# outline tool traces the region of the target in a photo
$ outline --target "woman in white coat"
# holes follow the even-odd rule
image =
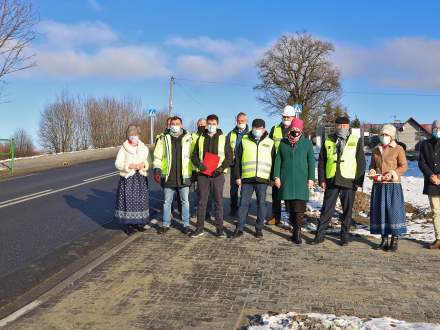
[[[118,153],[115,163],[116,168],[120,171],[120,178],[117,193],[115,212],[115,217],[124,227],[124,231],[129,235],[135,232],[135,228],[139,231],[144,231],[144,226],[149,222],[149,195],[147,173],[149,166],[148,158],[149,154],[148,148],[140,139],[140,129],[136,126],[132,125],[127,128],[127,139],[123,144]]]

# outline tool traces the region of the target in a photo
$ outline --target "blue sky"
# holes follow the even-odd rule
[[[220,114],[220,126],[227,130],[232,129],[235,112],[246,111],[252,118],[262,117],[268,121],[267,126],[273,125],[279,119],[266,115],[252,88],[256,81],[254,64],[265,50],[283,34],[304,30],[320,38],[333,42],[336,48],[333,59],[342,72],[344,94],[342,100],[351,115],[358,115],[362,121],[377,122],[389,122],[395,117],[404,120],[413,115],[420,122],[427,123],[440,116],[440,24],[438,20],[440,2],[436,1],[287,1],[166,1],[132,1],[90,0],[60,1],[36,0],[35,5],[41,20],[38,26],[39,36],[30,50],[36,54],[37,66],[29,71],[7,77],[2,97],[6,101],[1,104],[0,137],[7,137],[17,128],[24,127],[36,138],[40,111],[63,90],[68,90],[71,94],[141,98],[145,108],[162,108],[168,104],[168,80],[171,73],[177,77],[174,98],[175,111],[184,117],[186,122],[211,113]],[[215,84],[198,83],[190,80],[219,82]]]

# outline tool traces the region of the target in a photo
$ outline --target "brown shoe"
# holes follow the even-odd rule
[[[440,239],[437,239],[434,243],[433,242],[429,248],[432,249],[440,249]]]
[[[266,225],[277,225],[279,222],[279,220],[274,217],[271,218],[266,221]]]

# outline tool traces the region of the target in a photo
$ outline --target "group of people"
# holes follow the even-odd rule
[[[149,198],[147,172],[152,168],[154,180],[162,186],[164,194],[163,217],[159,233],[166,234],[170,228],[174,196],[178,197],[182,222],[181,231],[191,237],[198,237],[204,234],[204,225],[208,209],[214,213],[217,238],[225,238],[223,206],[225,175],[230,173],[230,216],[236,217],[233,239],[243,236],[253,194],[256,193],[257,215],[255,226],[255,236],[262,239],[264,225],[277,225],[281,218],[281,200],[285,205],[292,230],[292,242],[302,244],[301,230],[308,200],[315,185],[315,157],[312,143],[304,132],[304,122],[296,117],[293,107],[289,105],[283,109],[281,122],[268,131],[264,119],[254,119],[249,127],[246,113],[239,113],[236,117],[236,126],[227,135],[219,128],[219,117],[213,114],[198,120],[196,132],[189,132],[184,128],[182,118],[176,116],[168,119],[166,130],[155,138],[152,167],[149,162],[149,150],[140,139],[140,132],[138,126],[130,126],[127,130],[127,137],[118,154],[115,164],[121,175],[118,188],[115,215],[125,226],[125,231],[130,234],[137,230],[142,231],[149,220]],[[351,133],[349,117],[343,116],[335,119],[335,132],[326,138],[320,150],[317,168],[317,183],[325,192],[317,230],[312,244],[322,244],[339,197],[342,208],[340,243],[343,247],[348,244],[354,202],[357,190],[363,186],[365,176],[374,181],[371,195],[370,218],[370,231],[383,237],[376,248],[391,251],[398,250],[398,237],[406,233],[404,196],[401,185],[401,176],[407,171],[407,161],[404,148],[396,141],[396,128],[392,125],[384,125],[379,136],[381,142],[373,149],[369,170],[366,172],[366,161],[361,137]],[[430,247],[434,249],[440,249],[440,119],[432,124],[432,138],[421,143],[419,165],[425,177],[424,194],[428,195],[433,212],[436,240]],[[190,230],[190,187],[197,191],[197,223],[194,229]],[[272,217],[266,220],[266,193],[269,185],[272,189]],[[215,155],[218,161],[216,167],[208,171],[207,153]]]

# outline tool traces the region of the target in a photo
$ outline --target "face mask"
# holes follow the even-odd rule
[[[285,127],[289,127],[290,126],[292,121],[290,120],[283,120],[283,124]]]
[[[139,141],[139,137],[137,136],[129,136],[128,139],[132,144],[137,144]]]
[[[198,132],[199,133],[203,133],[205,130],[205,126],[198,126],[197,130]]]
[[[170,131],[174,133],[178,133],[180,130],[181,129],[180,126],[177,126],[175,125],[170,127]]]
[[[293,130],[293,131],[290,132],[290,135],[295,138],[301,135],[301,132]]]
[[[391,137],[387,136],[380,136],[380,143],[381,141],[382,145],[386,145],[390,144],[391,140]]]
[[[208,125],[207,128],[209,133],[215,133],[217,130],[217,126],[212,125]]]
[[[252,129],[252,133],[255,138],[261,138],[263,134],[263,130],[261,129],[254,129],[256,128]]]
[[[440,139],[440,131],[433,131],[432,136],[437,139]]]
[[[246,128],[246,124],[237,124],[237,128],[241,130],[245,129]]]
[[[343,138],[344,139],[348,137],[349,133],[349,129],[347,128],[338,128],[337,127],[336,132],[337,137]]]

